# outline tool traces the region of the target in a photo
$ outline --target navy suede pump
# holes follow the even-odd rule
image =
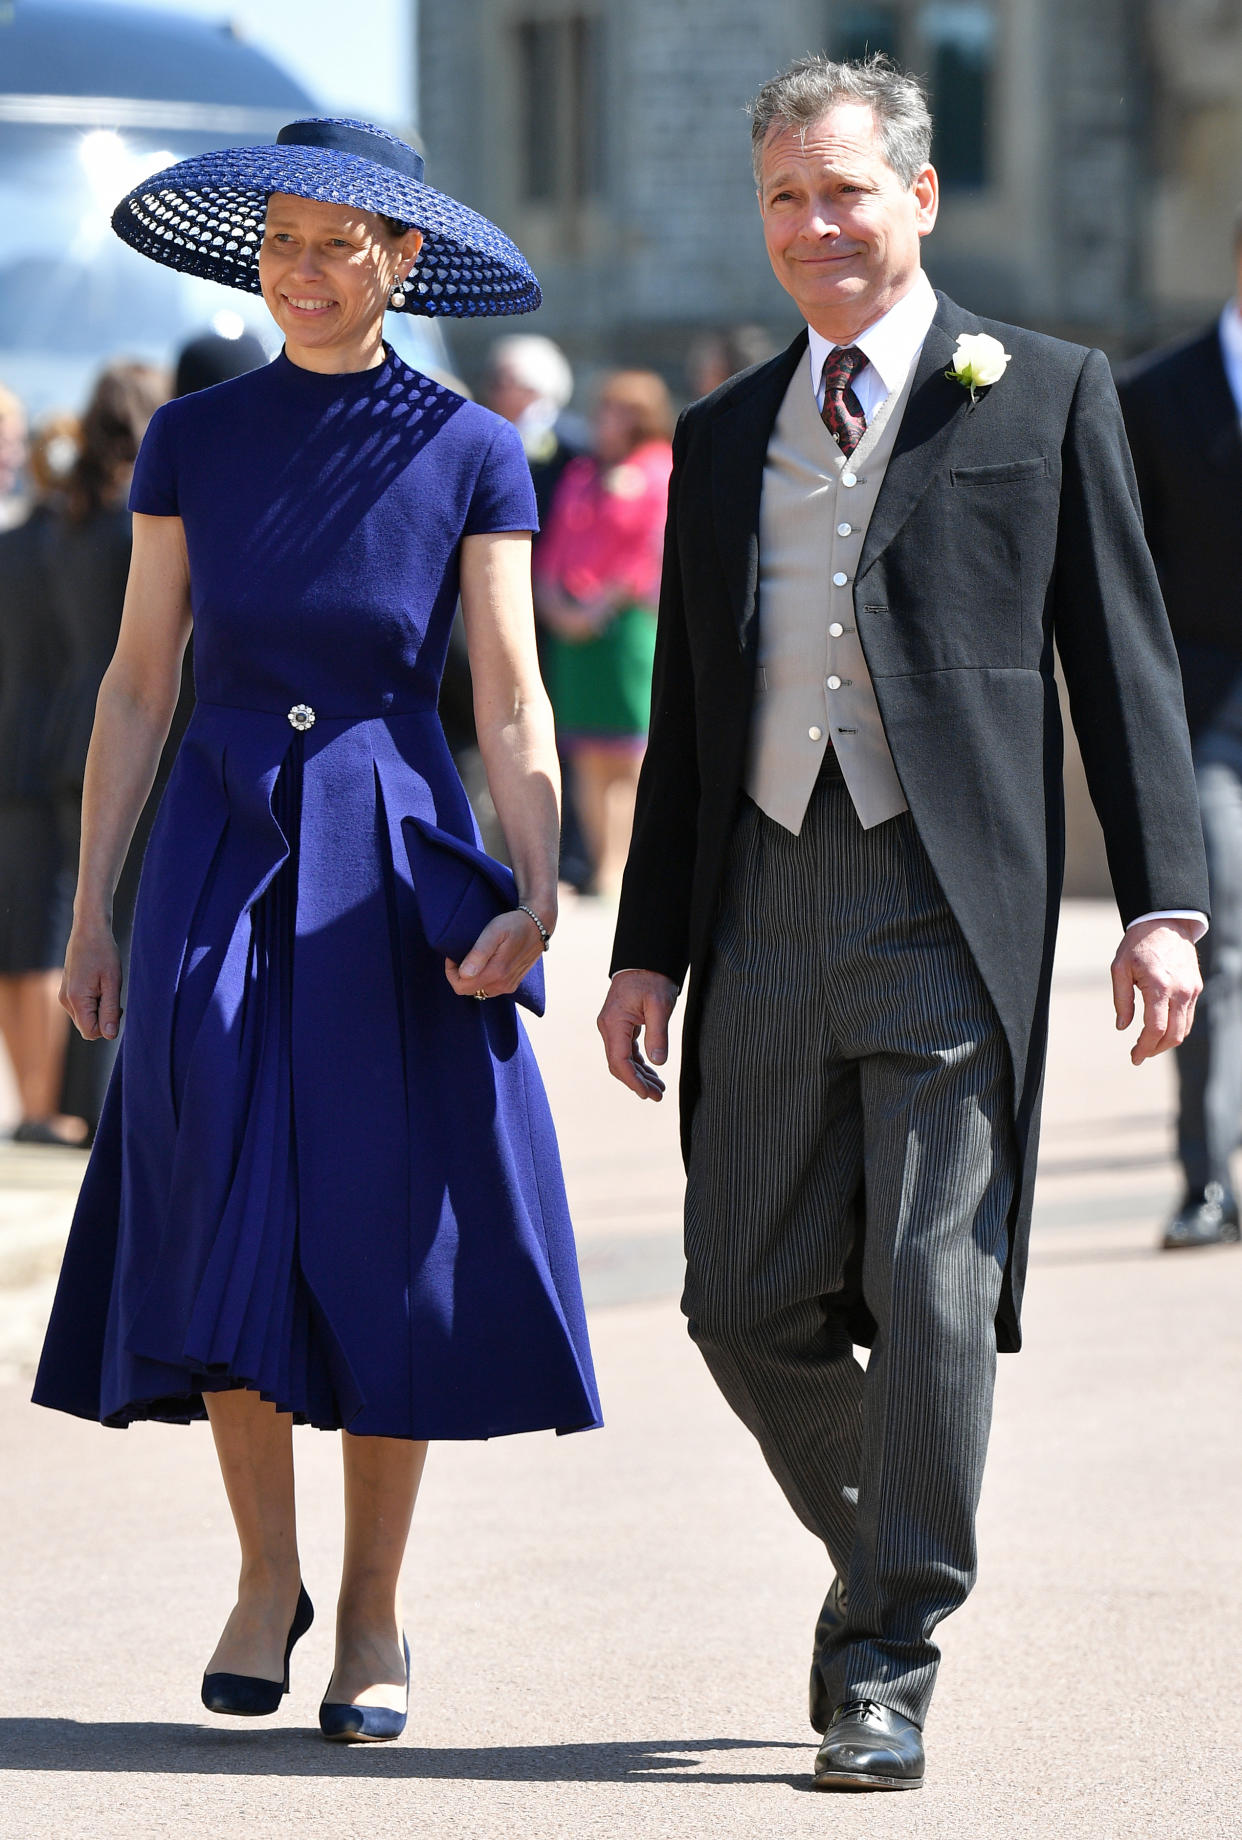
[[[288,1692],[290,1655],[296,1643],[310,1627],[314,1618],[313,1604],[302,1585],[286,1645],[283,1680],[276,1681],[224,1672],[204,1674],[201,1695],[204,1706],[213,1713],[245,1717],[267,1716],[276,1711],[284,1694]]]
[[[403,1636],[406,1679],[406,1710],[400,1712],[390,1708],[323,1701],[319,1709],[319,1723],[322,1734],[328,1741],[359,1742],[391,1741],[401,1735],[407,1723],[411,1666],[408,1640]]]

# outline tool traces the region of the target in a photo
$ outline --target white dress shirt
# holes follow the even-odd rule
[[[867,365],[853,378],[852,390],[868,423],[889,395],[900,390],[918,357],[937,310],[937,297],[921,269],[909,292],[852,343],[868,359]],[[813,327],[808,327],[809,351],[812,385],[821,412],[824,399],[823,369],[826,358],[837,348]]]
[[[869,361],[850,385],[867,421],[892,392],[900,390],[917,361],[937,309],[937,296],[921,269],[912,287],[892,308],[851,342]],[[1242,318],[1235,303],[1229,303],[1221,317],[1221,337],[1231,389],[1242,414]],[[808,325],[809,360],[812,388],[821,413],[824,400],[824,362],[837,347],[814,328]],[[1182,919],[1194,923],[1196,944],[1208,931],[1208,920],[1201,912],[1188,910],[1161,910],[1139,916],[1128,924],[1132,927],[1157,919]]]

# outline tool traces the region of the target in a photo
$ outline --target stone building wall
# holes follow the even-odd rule
[[[420,123],[433,175],[497,218],[526,248],[546,286],[542,324],[586,362],[647,353],[668,369],[695,327],[756,318],[782,334],[792,313],[767,269],[755,214],[743,106],[763,77],[802,51],[828,44],[852,8],[837,0],[548,0],[423,0],[419,12]],[[1242,186],[1242,9],[1241,0],[994,0],[996,42],[988,121],[989,175],[983,187],[949,191],[926,257],[934,279],[981,311],[1086,338],[1118,354],[1179,331],[1209,311],[1231,284],[1230,223]],[[521,78],[514,47],[522,22],[574,17],[595,20],[599,34],[598,122],[603,178],[596,198],[567,210],[533,203],[521,193]],[[923,46],[917,21],[935,8],[891,0],[887,11],[906,20],[913,55]]]
[[[422,0],[419,17],[420,124],[432,177],[498,220],[527,251],[545,288],[537,327],[563,343],[583,381],[611,363],[653,364],[686,395],[685,355],[696,332],[744,321],[759,322],[782,344],[800,323],[766,263],[754,200],[744,103],[764,78],[804,51],[831,47],[843,21],[866,10],[835,0]],[[995,37],[986,123],[987,182],[946,189],[940,221],[924,252],[931,279],[974,309],[1102,346],[1116,359],[1181,333],[1213,314],[1233,285],[1232,219],[1242,186],[1242,0],[994,0]],[[592,196],[539,202],[522,193],[523,87],[517,36],[525,25],[588,18],[595,32],[599,183]],[[1068,766],[1072,890],[1105,892],[1103,853],[1075,757]],[[454,353],[466,376],[476,375],[497,323],[465,323],[453,328]],[[916,69],[931,11],[915,0],[869,9],[899,19]]]

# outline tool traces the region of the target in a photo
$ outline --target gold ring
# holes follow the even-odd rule
[[[481,1002],[487,1000],[488,993],[479,989],[473,994],[477,1000]]]

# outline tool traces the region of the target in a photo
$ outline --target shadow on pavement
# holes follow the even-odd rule
[[[0,1718],[0,1770],[116,1774],[195,1774],[248,1776],[335,1777],[359,1776],[395,1779],[626,1783],[783,1784],[796,1789],[810,1788],[809,1771],[771,1773],[697,1768],[698,1754],[808,1750],[809,1743],[737,1739],[683,1740],[429,1749],[412,1746],[327,1745],[315,1729],[215,1730],[192,1725],[146,1722],[89,1722],[50,1718]]]

